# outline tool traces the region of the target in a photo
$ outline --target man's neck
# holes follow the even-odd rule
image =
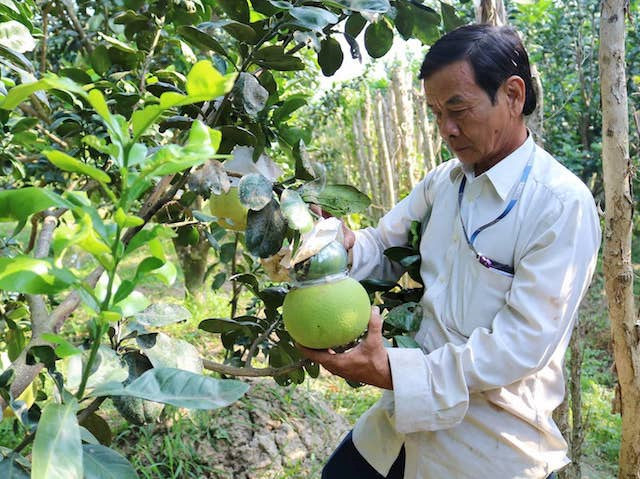
[[[527,128],[523,124],[522,129],[518,128],[518,134],[513,136],[513,140],[507,143],[505,147],[496,155],[492,158],[486,161],[474,164],[474,173],[476,177],[487,171],[494,166],[507,157],[523,145],[528,138],[529,132]]]

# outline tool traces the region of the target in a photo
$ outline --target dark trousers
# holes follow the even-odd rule
[[[355,447],[352,438],[352,433],[350,432],[332,454],[329,459],[322,472],[321,479],[403,479],[405,464],[405,451],[403,446],[397,458],[393,464],[387,476],[380,475],[360,454]],[[556,474],[552,473],[547,479],[556,479]]]

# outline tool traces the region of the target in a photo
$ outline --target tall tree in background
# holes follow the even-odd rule
[[[611,325],[615,361],[620,390],[620,410],[622,417],[622,436],[620,450],[619,479],[640,479],[640,378],[640,339],[633,295],[633,272],[631,258],[631,243],[633,223],[633,201],[631,189],[632,169],[629,153],[629,132],[625,64],[625,15],[628,2],[624,0],[603,0],[601,10],[599,59],[601,80],[603,156],[602,160],[606,206],[603,260],[605,282]]]

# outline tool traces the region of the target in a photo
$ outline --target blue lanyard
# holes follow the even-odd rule
[[[461,208],[463,195],[466,184],[466,177],[464,175],[459,188],[458,197],[458,213],[463,231],[468,245],[474,253],[481,264],[486,267],[496,269],[512,275],[514,271],[513,267],[493,260],[479,253],[475,248],[474,243],[480,233],[491,226],[497,223],[509,214],[521,196],[523,190],[527,179],[531,170],[536,149],[535,142],[533,148],[522,174],[519,182],[509,202],[503,212],[493,220],[481,226],[474,231],[469,238],[461,213]]]

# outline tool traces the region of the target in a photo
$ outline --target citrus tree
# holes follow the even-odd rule
[[[0,3],[0,146],[0,222],[0,282],[3,358],[0,380],[0,407],[25,439],[13,450],[1,450],[0,471],[4,477],[116,477],[137,477],[125,458],[99,442],[108,426],[96,413],[107,396],[128,421],[141,424],[156,418],[164,403],[187,408],[211,409],[226,406],[244,394],[246,383],[203,375],[203,368],[234,376],[273,376],[279,384],[299,383],[318,374],[318,366],[302,360],[283,326],[280,309],[288,288],[274,267],[284,246],[295,247],[313,219],[309,202],[338,217],[367,208],[369,199],[352,186],[328,184],[322,166],[314,164],[305,147],[312,141],[312,131],[295,126],[295,112],[308,102],[296,87],[299,78],[313,79],[316,61],[325,76],[337,72],[344,58],[337,35],[346,37],[354,57],[359,56],[358,35],[372,58],[382,57],[391,47],[395,30],[404,38],[415,37],[428,44],[460,22],[449,2],[435,2],[430,6],[414,0],[327,0],[323,1],[223,0],[126,1],[122,2],[6,0]],[[178,272],[165,250],[167,238],[174,241],[186,277],[199,276],[189,287],[198,288],[210,277],[214,290],[232,282],[231,317],[202,320],[200,329],[219,335],[227,354],[224,365],[201,358],[194,345],[161,332],[161,327],[190,317],[182,305],[151,303],[136,287],[151,275],[170,285]],[[407,300],[417,298],[418,291],[397,292],[393,283],[367,282],[368,292],[385,291],[385,307],[396,308],[387,323],[387,335],[406,346],[410,341],[401,334],[416,327],[419,312]],[[86,313],[78,342],[60,333],[63,323],[80,308]],[[414,247],[390,251],[388,256],[415,270],[419,258]],[[243,288],[254,299],[240,312],[238,297]],[[251,361],[261,352],[269,364],[267,368],[254,368]],[[238,195],[220,209],[214,205],[221,195]],[[91,259],[83,265],[72,260],[78,250]],[[132,273],[121,267],[135,255],[137,265]],[[33,442],[31,464],[21,453]],[[212,265],[207,264],[209,250],[215,257]],[[278,157],[281,171],[269,155]]]

